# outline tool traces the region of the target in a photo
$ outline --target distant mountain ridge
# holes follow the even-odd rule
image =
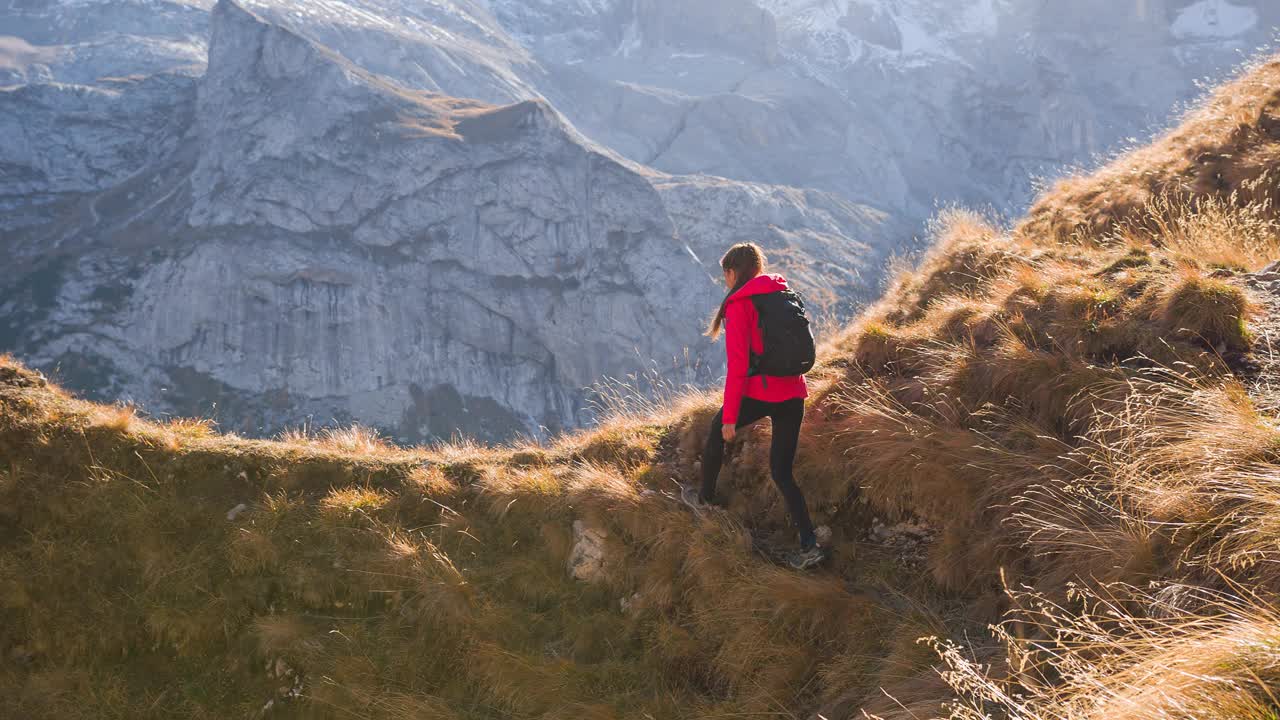
[[[919,221],[939,203],[985,205],[1011,213],[1025,207],[1034,192],[1025,179],[1085,164],[1170,121],[1172,111],[1197,96],[1199,79],[1219,79],[1272,38],[1280,7],[1257,0],[1136,0],[1033,4],[994,0],[709,0],[693,4],[671,0],[446,0],[426,4],[394,0],[247,0],[247,8],[336,51],[358,66],[416,88],[500,104],[544,97],[585,135],[637,162],[674,174],[704,173],[748,181],[821,189]],[[53,77],[84,83],[90,68],[110,68],[115,75],[192,65],[208,37],[200,23],[212,0],[166,0],[156,3],[65,0],[39,8],[2,11],[6,27],[37,48],[68,42],[59,60],[32,65],[51,68]]]

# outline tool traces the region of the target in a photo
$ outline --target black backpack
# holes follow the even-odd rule
[[[816,361],[815,343],[802,297],[791,289],[750,297],[759,315],[759,326],[763,340],[763,353],[758,355],[751,352],[748,376],[763,376],[785,377],[803,375],[811,371]]]

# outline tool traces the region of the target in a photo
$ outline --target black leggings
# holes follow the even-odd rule
[[[799,398],[775,403],[762,401],[747,397],[742,400],[737,427],[741,428],[752,424],[765,417],[771,418],[773,427],[770,460],[771,475],[786,503],[793,522],[798,529],[802,548],[809,549],[816,544],[815,532],[802,494],[793,477],[793,464],[797,449],[804,412],[804,400]],[[723,462],[724,442],[722,434],[723,407],[716,415],[711,424],[702,460],[702,479],[701,498],[708,503],[714,499],[718,477]]]

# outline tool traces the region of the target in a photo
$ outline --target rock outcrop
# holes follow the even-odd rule
[[[606,544],[608,537],[607,531],[590,525],[582,520],[575,520],[572,525],[573,535],[573,544],[567,564],[568,574],[574,579],[590,583],[599,583],[604,579],[608,558]]]
[[[0,231],[43,222],[49,217],[42,208],[70,194],[97,192],[115,186],[175,149],[176,135],[190,122],[195,80],[182,75],[162,74],[148,77],[113,80],[92,86],[53,83],[16,86],[0,90],[0,154],[0,219]]]

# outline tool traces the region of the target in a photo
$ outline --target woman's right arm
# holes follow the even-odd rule
[[[748,377],[750,354],[750,329],[749,302],[740,301],[729,303],[726,312],[725,337],[727,361],[727,372],[725,382],[723,404],[723,424],[732,426],[736,425],[742,400],[745,394]]]

